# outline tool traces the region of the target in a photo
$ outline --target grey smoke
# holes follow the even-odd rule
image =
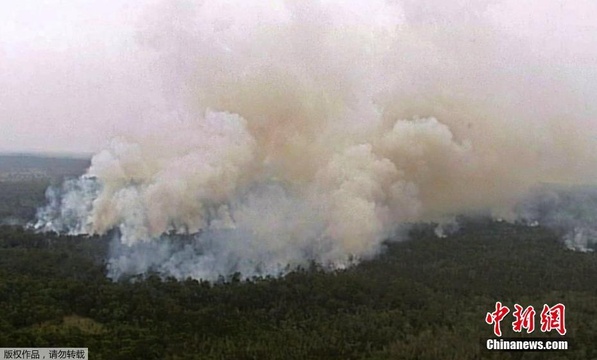
[[[119,234],[109,260],[111,277],[154,269],[166,275],[212,279],[238,271],[245,276],[282,273],[288,269],[314,261],[338,268],[377,255],[384,240],[394,236],[403,224],[426,220],[443,224],[437,231],[450,230],[453,217],[459,214],[487,213],[513,222],[521,218],[520,205],[538,183],[595,184],[597,173],[596,73],[590,60],[597,58],[597,46],[587,34],[585,47],[560,34],[557,49],[532,34],[521,36],[509,27],[528,14],[510,2],[465,2],[458,6],[441,1],[167,1],[149,10],[139,26],[138,39],[143,47],[136,52],[146,77],[158,79],[163,95],[157,102],[147,104],[154,125],[141,134],[124,134],[95,156],[85,178],[65,185],[60,193],[49,193],[50,204],[39,212],[38,229],[103,235],[117,228]],[[179,242],[170,234],[190,234],[189,242]],[[582,1],[588,12],[596,10]],[[570,34],[579,35],[571,25]]]
[[[581,186],[569,187],[550,184],[544,184],[534,189],[528,195],[517,207],[517,212],[520,220],[527,224],[535,226],[540,225],[554,230],[560,234],[568,247],[575,250],[584,251],[594,251],[597,240],[597,186]]]

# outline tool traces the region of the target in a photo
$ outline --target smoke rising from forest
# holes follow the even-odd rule
[[[546,217],[537,209],[562,203],[528,195],[542,184],[591,185],[597,181],[597,69],[592,65],[597,58],[597,38],[573,27],[552,34],[550,38],[517,32],[516,24],[526,18],[521,9],[509,10],[507,2],[489,1],[442,2],[438,1],[175,1],[161,2],[149,9],[138,25],[136,56],[144,75],[159,82],[160,96],[146,114],[155,125],[135,134],[123,134],[95,156],[86,176],[48,190],[49,204],[38,212],[38,230],[114,235],[109,264],[111,277],[156,270],[166,275],[212,279],[238,271],[244,276],[275,274],[314,261],[327,266],[342,267],[380,253],[382,241],[394,237],[403,224],[426,221],[449,224],[455,215],[488,213],[497,218],[555,223],[555,211]],[[587,248],[592,231],[567,239],[574,247]],[[549,10],[528,13],[548,19],[561,15]]]

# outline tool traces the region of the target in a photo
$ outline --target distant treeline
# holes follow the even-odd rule
[[[36,209],[45,203],[45,191],[51,184],[58,185],[66,178],[78,177],[90,166],[90,159],[50,157],[34,155],[4,154],[0,156],[0,224],[23,224],[34,219],[36,213]]]
[[[0,154],[0,174],[32,172],[46,174],[48,178],[54,179],[58,177],[71,176],[77,176],[82,174],[90,166],[90,159],[88,158],[41,156],[42,155],[11,154]]]

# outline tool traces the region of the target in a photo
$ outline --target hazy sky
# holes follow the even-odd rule
[[[139,27],[151,26],[149,19],[155,19],[156,14],[147,17],[147,7],[156,0],[121,0],[88,1],[80,0],[0,0],[0,151],[97,152],[112,137],[137,131],[145,127],[158,126],[152,118],[153,109],[159,101],[157,76],[150,71],[146,56],[140,54],[135,36]],[[530,1],[454,1],[435,2],[443,16],[453,10],[452,16],[457,20],[459,6],[478,6],[483,12],[491,2],[489,11],[493,20],[512,34],[532,39],[547,58],[557,53],[563,65],[575,68],[587,68],[587,76],[579,77],[579,91],[594,86],[597,48],[597,4],[593,1],[538,0]],[[424,22],[434,10],[424,8],[420,18]]]
[[[146,1],[127,0],[94,1],[71,0],[0,0],[0,151],[42,151],[95,152],[111,137],[127,131],[138,121],[147,100],[147,86],[133,55],[135,27]]]

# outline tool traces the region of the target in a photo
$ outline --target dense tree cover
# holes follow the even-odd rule
[[[499,300],[512,308],[513,304],[534,305],[537,310],[544,304],[564,303],[567,307],[567,328],[575,348],[563,353],[549,353],[549,358],[591,359],[597,357],[597,318],[594,306],[597,299],[597,262],[594,254],[568,251],[546,230],[499,223],[469,223],[461,231],[446,239],[437,239],[428,226],[414,230],[410,241],[389,244],[381,256],[346,270],[329,272],[314,266],[293,272],[284,277],[239,281],[238,275],[216,284],[193,280],[162,279],[154,273],[113,283],[105,277],[104,255],[108,248],[107,239],[34,234],[17,227],[0,227],[0,342],[0,346],[88,346],[92,359],[441,359],[507,358],[544,359],[547,353],[492,353],[481,350],[481,339],[492,335],[491,327],[484,323],[484,316]],[[515,336],[510,329],[508,317],[501,326],[506,336]]]
[[[461,230],[445,239],[436,238],[429,224],[413,227],[408,241],[387,243],[384,251],[377,257],[345,270],[325,271],[314,264],[308,268],[294,271],[282,278],[264,278],[241,281],[239,273],[215,284],[191,279],[181,281],[152,274],[140,275],[114,282],[107,278],[105,261],[109,246],[109,238],[64,236],[31,233],[18,226],[0,226],[0,347],[88,347],[91,359],[476,359],[597,359],[597,254],[568,251],[548,229],[486,221],[463,221]],[[515,303],[540,309],[544,303],[552,305],[560,301],[567,306],[566,322],[573,349],[565,352],[492,353],[482,350],[482,339],[492,336],[492,328],[484,322],[485,314],[493,310],[497,300],[512,308]],[[0,222],[4,217],[31,216],[31,210],[42,203],[45,184],[36,179],[0,184]],[[511,332],[511,314],[501,323],[505,338],[525,336]]]
[[[38,179],[34,180],[17,182],[15,181],[0,181],[0,224],[22,224],[29,220],[34,218],[37,209],[43,201],[45,192],[50,183],[48,179]]]

